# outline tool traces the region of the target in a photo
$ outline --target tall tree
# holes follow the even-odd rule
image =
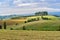
[[[46,11],[43,12],[44,15],[48,15],[48,12]]]
[[[44,15],[48,15],[48,12],[47,11],[43,11],[41,12],[36,12],[35,15],[40,16],[41,16],[42,19]]]
[[[6,29],[6,22],[4,22],[4,29]]]

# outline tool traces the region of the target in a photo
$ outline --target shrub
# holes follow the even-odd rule
[[[27,23],[27,21],[23,22],[26,23]]]
[[[38,17],[37,20],[40,20]]]
[[[27,22],[31,22],[39,20],[39,18],[37,19],[38,18],[34,18],[27,20]],[[25,23],[26,23],[26,22],[25,21]]]
[[[17,25],[18,25],[18,23],[14,24]]]
[[[33,21],[36,21],[36,19],[35,17]]]
[[[10,30],[13,30],[13,28],[10,28]]]
[[[33,21],[30,19],[31,20],[26,20],[29,22]]]
[[[44,20],[48,20],[48,18],[41,18]]]

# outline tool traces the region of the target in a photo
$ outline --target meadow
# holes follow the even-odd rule
[[[23,25],[25,28],[25,30],[31,30],[44,31],[60,31],[60,20],[47,20],[49,21],[45,20],[41,20],[39,21],[31,22],[24,24],[23,24],[19,26],[14,28],[16,30],[23,30]]]

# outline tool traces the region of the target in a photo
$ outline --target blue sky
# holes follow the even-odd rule
[[[60,0],[0,0],[0,15],[4,15],[17,14],[31,14],[35,12],[42,11],[55,12],[60,12]]]

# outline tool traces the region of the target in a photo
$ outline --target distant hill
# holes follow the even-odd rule
[[[22,14],[24,15],[18,14],[14,14],[10,15],[0,16],[0,20],[3,19],[9,19],[13,17],[24,16],[28,16],[35,15],[35,13],[29,13],[27,14]],[[47,14],[55,16],[60,16],[60,12],[50,12]]]
[[[49,16],[50,15],[60,16],[60,12],[49,12]]]
[[[0,16],[0,20],[5,19],[10,19],[10,18],[18,16],[19,15],[8,15],[4,16]]]

